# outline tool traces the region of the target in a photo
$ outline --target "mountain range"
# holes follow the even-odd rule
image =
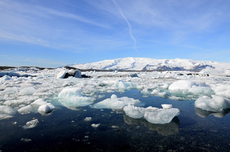
[[[80,64],[73,64],[68,66],[70,66],[81,69],[88,69],[109,70],[155,70],[164,71],[168,70],[173,71],[200,71],[205,69],[214,70],[221,70],[228,71],[230,68],[230,63],[226,63],[210,61],[198,61],[191,59],[178,59],[180,58],[172,59],[160,59],[142,58],[138,58],[129,57],[125,58],[121,58],[110,60],[105,60],[97,62],[92,63]]]

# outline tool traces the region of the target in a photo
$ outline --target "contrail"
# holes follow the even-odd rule
[[[113,1],[115,4],[119,9],[122,16],[126,21],[129,27],[129,33],[135,44],[134,43],[134,48],[136,51],[137,52],[138,52],[136,48],[136,41],[134,37],[133,36],[132,32],[132,28],[129,22],[123,13],[123,12],[119,5],[116,1],[117,0],[113,0]]]

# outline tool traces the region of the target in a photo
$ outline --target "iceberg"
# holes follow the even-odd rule
[[[153,107],[149,106],[151,107],[146,108],[145,111],[144,118],[149,122],[155,124],[165,124],[171,122],[171,121],[174,117],[179,115],[180,114],[180,110],[176,108],[162,109],[157,108]]]
[[[172,108],[172,105],[170,104],[162,104],[163,109],[158,108],[149,106],[150,107],[145,108],[137,107],[135,107],[131,105],[125,106],[123,110],[124,110],[125,114],[132,118],[139,119],[143,117],[145,119],[150,123],[157,124],[165,124],[171,122],[171,121],[174,117],[179,115],[180,114],[180,110],[176,108]]]

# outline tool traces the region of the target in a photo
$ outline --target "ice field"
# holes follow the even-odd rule
[[[109,132],[112,136],[121,133],[125,136],[131,132],[136,132],[132,137],[136,139],[137,131],[143,135],[143,140],[147,139],[150,130],[160,134],[152,140],[160,140],[166,135],[169,139],[172,134],[180,141],[186,141],[186,139],[180,140],[191,134],[184,128],[188,124],[199,136],[193,137],[195,144],[192,150],[204,150],[208,151],[212,149],[220,150],[214,146],[200,145],[194,139],[205,133],[207,128],[203,126],[204,122],[212,124],[208,127],[214,127],[209,130],[220,133],[218,124],[215,126],[211,123],[217,121],[225,122],[230,119],[228,116],[230,105],[230,76],[213,71],[210,75],[207,70],[198,72],[182,71],[164,71],[142,72],[94,72],[96,71],[79,72],[75,75],[64,79],[64,74],[72,71],[64,68],[59,68],[51,70],[41,70],[34,68],[20,68],[15,69],[1,71],[0,84],[0,132],[8,131],[12,137],[14,132],[23,132],[24,134],[16,134],[18,139],[14,141],[5,135],[0,138],[0,150],[9,150],[11,145],[6,143],[23,142],[21,143],[35,143],[35,136],[32,130],[36,130],[41,134],[49,134],[55,137],[55,130],[62,131],[68,129],[73,123],[75,127],[83,125],[84,127],[77,130],[87,134],[77,139],[71,136],[71,141],[92,145],[92,143],[89,138],[91,131],[95,131],[95,133],[98,137],[93,137],[97,144],[101,149],[106,148],[98,143],[99,137],[111,139],[102,133],[103,129],[110,128]],[[189,151],[188,146],[179,146],[179,149],[167,143],[166,149],[163,147],[157,147],[156,151],[165,150]],[[139,151],[142,145],[131,147],[124,147],[125,151],[135,150]],[[199,127],[190,125],[195,121],[204,128],[199,131]],[[125,133],[124,129],[127,124],[135,127],[128,128]],[[90,76],[90,78],[82,78],[80,74]],[[222,148],[228,147],[230,143],[226,143]],[[68,134],[74,134],[72,129]],[[147,148],[150,147],[150,143],[146,144]],[[74,115],[81,118],[72,118]],[[106,116],[112,117],[104,120]],[[91,146],[87,149],[93,151]],[[61,137],[58,138],[65,139],[68,137]],[[137,74],[133,77],[128,75]],[[100,148],[95,150],[100,152]],[[228,122],[225,127],[230,125]],[[49,128],[45,129],[46,124]],[[180,136],[181,131],[184,135]],[[42,127],[41,131],[38,127]],[[116,130],[115,134],[112,130]],[[46,140],[50,139],[46,136]]]

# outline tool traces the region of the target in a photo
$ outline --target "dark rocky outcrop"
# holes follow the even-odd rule
[[[109,77],[138,77],[138,75],[136,74],[122,74],[124,75],[118,74],[112,74],[110,75],[104,75],[98,76],[98,78]]]

